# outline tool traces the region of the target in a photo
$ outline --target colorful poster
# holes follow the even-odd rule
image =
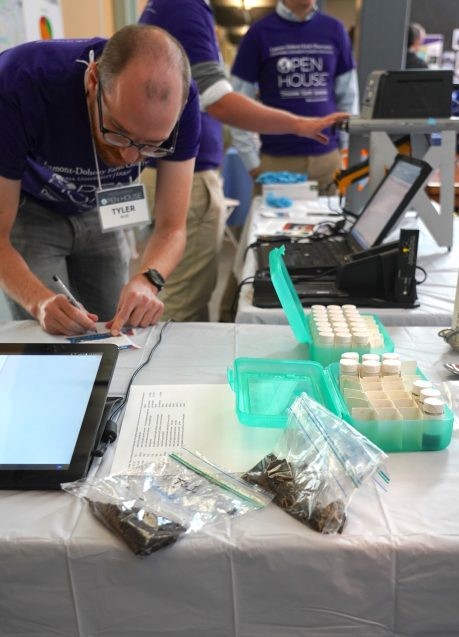
[[[25,37],[27,41],[36,40],[58,38],[63,38],[64,34],[62,14],[60,0],[22,0],[25,29]]]
[[[25,40],[25,31],[23,19],[22,3],[21,0],[0,0],[0,51],[9,48],[18,44]]]

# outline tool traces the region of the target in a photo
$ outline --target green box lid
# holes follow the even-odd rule
[[[297,340],[301,343],[310,343],[312,342],[309,324],[298,294],[295,289],[292,281],[284,262],[285,246],[281,246],[278,248],[273,248],[270,252],[269,257],[270,273],[272,282],[289,323]]]

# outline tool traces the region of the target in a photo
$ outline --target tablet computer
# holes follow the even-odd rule
[[[86,475],[90,466],[96,444],[100,436],[101,420],[119,349],[114,344],[13,344],[0,343],[0,489],[59,489],[61,483],[80,479]]]

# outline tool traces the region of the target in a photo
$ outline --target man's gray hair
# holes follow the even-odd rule
[[[426,33],[424,28],[421,24],[417,23],[410,23],[408,31],[408,36],[407,47],[410,48],[414,43],[422,41],[425,37]]]
[[[191,79],[190,65],[186,54],[181,44],[169,34],[161,28],[149,25],[136,25],[125,26],[114,34],[108,41],[98,61],[98,70],[101,83],[106,89],[110,91],[110,85],[122,71],[129,62],[136,58],[141,58],[163,62],[170,68],[175,68],[182,78],[183,92],[182,100],[184,105],[188,97]],[[162,82],[160,87],[153,79],[146,84],[146,91],[149,98],[167,101],[169,94],[168,90]]]

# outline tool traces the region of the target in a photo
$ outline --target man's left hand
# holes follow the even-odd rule
[[[145,327],[157,323],[160,319],[164,310],[164,305],[157,295],[154,287],[146,278],[143,274],[139,274],[126,284],[121,291],[117,312],[112,320],[106,323],[106,327],[108,328],[113,336],[119,336],[121,332],[121,328],[125,325]]]

